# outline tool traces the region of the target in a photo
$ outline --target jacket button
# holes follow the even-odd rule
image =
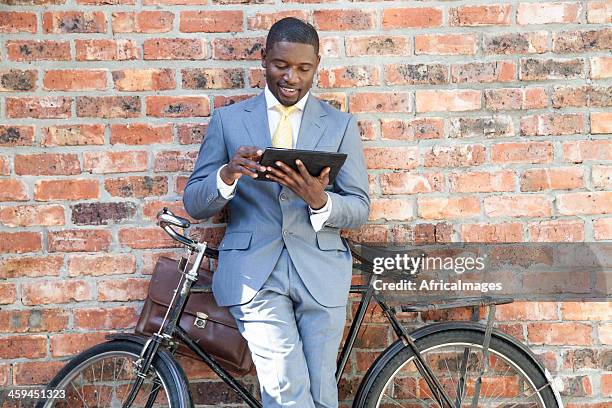
[[[283,230],[282,234],[286,237],[290,235],[289,231],[287,230]]]
[[[287,199],[287,195],[285,193],[281,193],[280,196],[280,200],[285,200]]]

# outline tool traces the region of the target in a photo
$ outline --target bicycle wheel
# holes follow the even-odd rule
[[[483,352],[484,332],[458,329],[443,331],[424,336],[416,341],[417,346],[426,362],[448,395],[454,407],[472,407],[474,403],[480,408],[558,408],[554,394],[545,377],[525,352],[508,341],[498,337],[492,337],[489,346],[489,356],[485,360]],[[372,382],[369,390],[363,390],[366,394],[364,407],[389,408],[393,407],[422,408],[440,407],[432,391],[415,365],[415,356],[410,348],[404,347],[386,363]],[[481,375],[480,392],[476,392],[478,379]]]
[[[128,341],[109,341],[95,346],[74,357],[53,379],[47,387],[56,398],[38,401],[36,408],[121,408],[136,378],[135,364],[143,348],[140,344]],[[146,406],[150,403],[149,407],[187,408],[192,406],[190,393],[184,374],[178,365],[172,363],[171,357],[160,353],[155,358],[140,391],[131,407],[137,408]],[[159,390],[154,401],[148,401],[153,392],[154,388]]]

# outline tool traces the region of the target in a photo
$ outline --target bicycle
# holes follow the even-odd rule
[[[517,407],[564,408],[556,382],[528,348],[517,340],[493,328],[496,305],[513,302],[511,298],[493,299],[488,297],[448,300],[441,304],[423,302],[391,307],[373,286],[375,275],[371,274],[367,284],[352,285],[350,291],[362,296],[337,362],[336,381],[340,380],[370,302],[374,299],[388,320],[398,339],[379,355],[362,380],[353,401],[353,407],[425,407],[437,406],[441,408],[480,407]],[[199,347],[179,325],[182,308],[191,291],[211,291],[210,287],[192,287],[204,257],[218,258],[218,251],[178,233],[173,227],[188,228],[191,223],[165,209],[158,214],[158,223],[172,238],[186,246],[188,257],[195,256],[195,260],[190,268],[183,262],[185,279],[180,281],[166,317],[158,333],[148,338],[125,333],[109,335],[107,342],[95,346],[74,357],[49,383],[46,390],[65,393],[63,399],[40,399],[37,408],[66,407],[157,407],[184,408],[193,406],[188,382],[181,367],[174,358],[177,338],[188,347],[224,381],[250,408],[260,408],[262,404],[210,355]],[[433,323],[409,333],[395,315],[399,312],[418,312],[459,307],[472,307],[472,321]],[[351,243],[350,248],[361,270],[371,271],[372,260],[359,254]],[[477,322],[481,306],[488,308],[486,325]]]

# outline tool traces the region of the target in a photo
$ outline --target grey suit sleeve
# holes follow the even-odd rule
[[[339,228],[357,228],[367,222],[370,209],[370,204],[368,180],[362,143],[355,116],[351,115],[338,151],[347,154],[347,158],[334,183],[333,190],[328,192],[332,201],[332,212],[324,225]]]
[[[183,200],[184,206],[189,215],[196,219],[206,219],[218,213],[230,201],[222,196],[217,187],[216,173],[221,166],[229,162],[228,152],[227,152],[223,134],[221,115],[217,108],[213,113],[192,174],[189,178],[184,191]]]

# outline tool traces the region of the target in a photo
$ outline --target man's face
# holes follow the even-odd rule
[[[313,79],[320,61],[320,56],[316,54],[313,46],[309,44],[305,44],[288,42],[277,42],[270,50],[262,49],[262,65],[266,70],[266,78],[267,84],[272,94],[277,98],[279,102],[285,106],[291,106],[298,102],[311,88]]]

